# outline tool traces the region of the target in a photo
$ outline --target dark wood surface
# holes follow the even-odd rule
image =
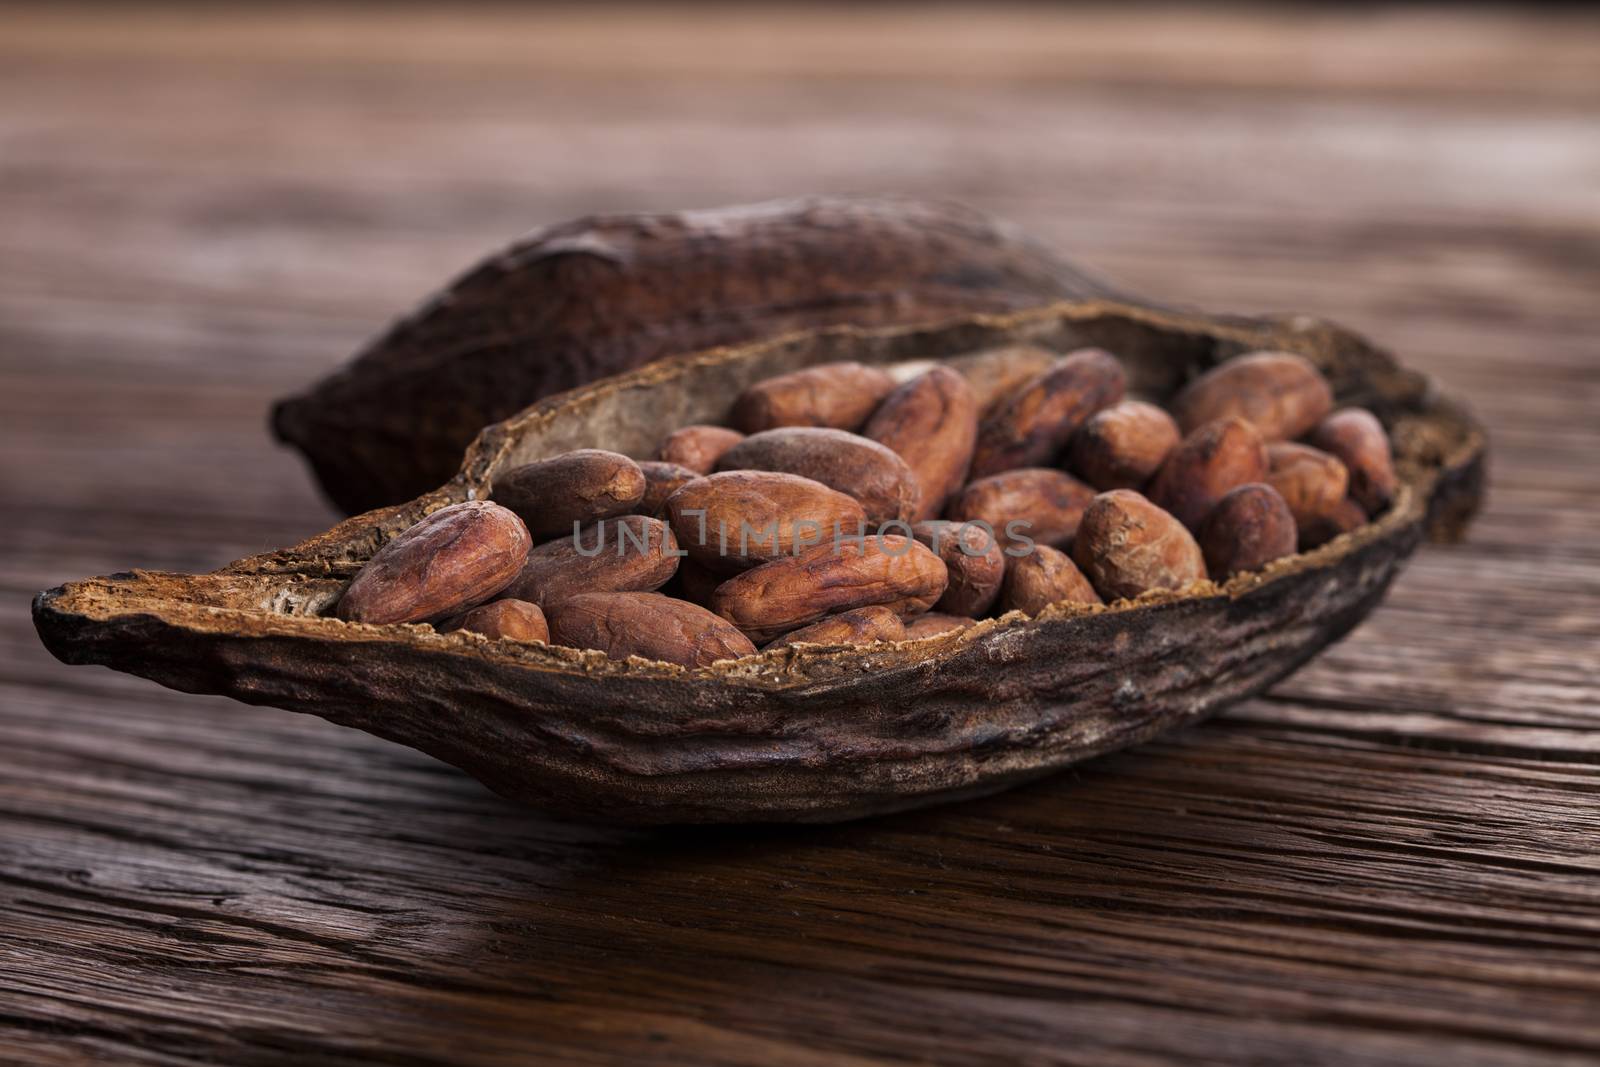
[[[0,664],[0,1062],[333,1063],[1562,1063],[1600,1058],[1600,351],[1600,23],[1584,16],[1474,11],[1128,16],[1106,11],[671,12],[232,14],[199,8],[170,13],[0,11]],[[295,459],[268,443],[266,405],[326,370],[436,282],[521,229],[590,211],[701,206],[813,191],[951,195],[1015,219],[1134,290],[1223,311],[1311,310],[1372,333],[1470,398],[1495,435],[1490,503],[1466,545],[1425,549],[1369,623],[1272,693],[1200,728],[991,800],[838,828],[623,832],[558,822],[502,802],[447,765],[309,717],[172,693],[132,678],[53,662],[26,617],[31,593],[64,580],[134,566],[197,570],[301,539],[332,519]]]

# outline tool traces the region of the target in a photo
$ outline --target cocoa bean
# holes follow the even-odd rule
[[[1198,530],[1211,509],[1224,494],[1239,485],[1267,480],[1269,469],[1266,447],[1260,434],[1253,424],[1237,416],[1228,416],[1205,424],[1188,434],[1170,454],[1150,484],[1149,499],[1160,507],[1173,514],[1191,530]]]
[[[707,666],[719,660],[734,659],[755,653],[754,645],[737,629],[703,607],[650,592],[599,592],[575,594],[561,601],[550,614],[551,643],[562,646],[602,651],[610,659],[623,660],[631,655],[690,667]]]
[[[986,613],[996,600],[1006,572],[1007,562],[999,540],[992,531],[981,526],[947,520],[930,520],[916,523],[912,531],[917,540],[931,548],[945,562],[948,573],[948,583],[945,593],[934,606],[936,611],[958,616],[978,617]]]
[[[875,605],[831,615],[779,638],[765,646],[765,650],[783,648],[802,643],[821,645],[864,645],[882,641],[899,641],[905,639],[906,629],[898,614],[884,606]]]
[[[1154,476],[1181,438],[1177,424],[1169,414],[1154,405],[1139,401],[1124,401],[1095,413],[1073,437],[1068,448],[1070,469],[1087,483],[1102,491],[1118,488],[1141,488]]]
[[[1381,423],[1371,412],[1357,408],[1347,408],[1335,412],[1323,419],[1308,437],[1308,443],[1335,456],[1343,462],[1349,473],[1349,493],[1369,515],[1377,515],[1389,506],[1398,487],[1389,438]]]
[[[1349,481],[1347,469],[1336,457],[1310,446],[1293,443],[1276,443],[1268,446],[1269,474],[1265,480],[1285,499],[1298,527],[1311,527],[1320,519],[1334,513],[1346,497]]]
[[[729,422],[747,435],[783,427],[820,427],[851,431],[858,430],[896,383],[883,369],[849,361],[817,365],[759,382],[747,388],[734,403]]]
[[[744,438],[743,433],[723,427],[708,425],[689,425],[681,428],[668,435],[657,448],[656,459],[663,462],[672,463],[703,475],[712,472],[720,456]]]
[[[679,564],[677,541],[667,523],[647,516],[630,515],[601,521],[581,528],[574,534],[538,546],[531,550],[517,578],[505,589],[506,596],[535,603],[547,611],[568,596],[584,592],[655,591],[665,584],[675,573]]]
[[[1221,581],[1237,573],[1258,571],[1272,561],[1294,554],[1297,544],[1297,525],[1289,506],[1277,490],[1264,483],[1250,483],[1232,489],[1219,500],[1204,523],[1199,539],[1211,578]]]
[[[1011,560],[1007,567],[1000,599],[1001,613],[1017,610],[1034,616],[1051,604],[1062,602],[1089,604],[1103,603],[1088,580],[1067,554],[1047,545],[1037,545],[1028,554]]]
[[[1151,590],[1179,590],[1206,577],[1205,563],[1198,543],[1178,519],[1133,490],[1113,490],[1096,496],[1085,511],[1072,551],[1072,558],[1105,601],[1134,597]]]
[[[722,472],[691,481],[666,500],[665,512],[679,543],[694,561],[713,571],[725,574],[793,554],[811,545],[834,541],[839,535],[856,536],[865,528],[866,514],[858,500],[809,478],[781,472],[740,470]]]
[[[1035,542],[1059,547],[1069,544],[1076,531],[1084,509],[1095,494],[1093,489],[1062,471],[1051,468],[1021,468],[975,480],[963,489],[945,510],[951,521],[982,523],[992,530],[1006,551],[1015,555]]]
[[[1052,463],[1074,433],[1096,412],[1122,400],[1125,388],[1125,375],[1121,364],[1107,351],[1092,348],[1075,351],[1029,382],[981,424],[969,476],[975,479],[1016,468],[1043,466]]]
[[[1332,406],[1332,392],[1325,378],[1311,362],[1300,356],[1281,352],[1255,352],[1226,361],[1189,383],[1172,401],[1171,409],[1185,435],[1216,419],[1235,415],[1253,423],[1266,441],[1290,440],[1306,433],[1327,415]]]
[[[840,429],[807,427],[786,427],[753,434],[724,454],[718,462],[719,471],[746,469],[782,472],[807,478],[856,498],[864,509],[867,522],[874,525],[892,521],[909,522],[919,508],[920,492],[916,477],[906,462],[883,444]]]
[[[511,469],[495,478],[490,498],[519,514],[533,537],[540,540],[572,532],[575,526],[631,512],[642,500],[646,487],[645,475],[634,461],[618,453],[597,449],[579,449]]]
[[[920,503],[914,517],[920,520],[938,516],[948,498],[964,484],[975,444],[978,423],[975,398],[970,386],[961,375],[946,367],[937,367],[895,389],[883,401],[862,430],[862,435],[887,447],[900,456],[912,470],[920,491]]]

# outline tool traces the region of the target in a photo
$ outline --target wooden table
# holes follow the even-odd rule
[[[0,678],[0,1061],[34,1064],[489,1063],[1557,1063],[1600,1057],[1600,509],[1600,22],[1580,15],[1419,12],[1123,15],[1108,11],[898,9],[329,13],[0,11]],[[1424,550],[1371,621],[1289,681],[1207,725],[988,801],[842,827],[640,833],[574,826],[514,807],[428,757],[311,718],[172,693],[131,677],[54,663],[36,642],[25,604],[38,588],[130,566],[198,570],[301,539],[332,519],[298,463],[265,435],[266,404],[320,374],[442,278],[525,227],[586,212],[711,205],[812,191],[952,195],[1019,221],[1137,291],[1223,310],[1311,310],[1368,331],[1471,398],[1495,435],[1491,503],[1465,546]]]

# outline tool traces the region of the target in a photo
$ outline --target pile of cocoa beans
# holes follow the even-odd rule
[[[726,426],[692,425],[668,434],[649,461],[593,448],[573,451],[507,471],[495,479],[490,498],[445,506],[392,539],[358,572],[335,609],[340,619],[371,624],[424,623],[515,641],[534,641],[694,666],[800,643],[843,645],[916,639],[963,628],[984,617],[1063,603],[1098,604],[1252,571],[1358,527],[1388,505],[1397,486],[1388,436],[1376,416],[1362,409],[1335,410],[1328,382],[1299,355],[1260,351],[1229,360],[1190,382],[1165,408],[1127,396],[1125,369],[1111,353],[1090,347],[1062,356],[1022,345],[970,378],[939,364],[900,383],[883,369],[849,361],[815,366],[753,384],[733,403]]]

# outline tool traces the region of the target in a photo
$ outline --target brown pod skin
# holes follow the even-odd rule
[[[796,553],[812,544],[830,542],[838,535],[855,536],[863,530],[867,516],[860,502],[817,481],[794,474],[769,471],[741,470],[721,472],[688,483],[666,500],[665,513],[683,550],[696,562],[722,575]],[[740,538],[746,526],[752,532]]]
[[[861,503],[868,523],[874,525],[896,520],[908,523],[919,507],[920,489],[912,469],[894,452],[880,443],[840,429],[808,427],[786,427],[753,434],[724,454],[717,465],[722,472],[742,469],[781,472],[807,478],[851,496]]]
[[[1167,412],[1154,405],[1140,401],[1124,401],[1094,414],[1073,437],[1068,448],[1068,467],[1080,478],[1100,491],[1120,488],[1141,488],[1154,476],[1181,438],[1177,424]]]
[[[975,624],[975,619],[936,612],[930,612],[911,619],[904,624],[905,640],[915,640],[947,633],[963,630]]]
[[[1060,547],[1069,544],[1075,534],[1084,509],[1096,494],[1092,488],[1062,471],[1052,468],[1024,468],[1007,471],[971,482],[947,507],[946,516],[955,522],[986,522],[1007,551],[1014,554],[1032,542]]]
[[[505,507],[486,501],[466,501],[439,509],[395,536],[380,548],[358,572],[338,602],[335,613],[339,619],[376,625],[436,621],[462,612],[500,593],[517,575],[533,543],[523,521]]]
[[[755,640],[766,641],[831,614],[876,604],[885,606],[904,617],[926,612],[942,595],[949,580],[944,562],[923,544],[897,534],[871,534],[862,539],[819,545],[800,555],[769,562],[725,581],[712,596],[712,609]]]
[[[640,461],[638,465],[646,480],[646,489],[634,512],[659,518],[667,498],[688,482],[700,477],[701,473],[684,466],[664,461]]]
[[[1351,498],[1347,497],[1328,513],[1318,517],[1299,529],[1299,549],[1303,552],[1319,547],[1339,536],[1365,525],[1369,518],[1359,504]]]
[[[1310,446],[1294,443],[1276,443],[1268,446],[1269,474],[1265,480],[1286,500],[1298,526],[1312,526],[1320,518],[1333,514],[1346,498],[1349,484],[1348,473],[1342,462],[1332,455]]]
[[[505,589],[506,596],[535,603],[547,611],[567,597],[582,592],[656,591],[674,576],[679,564],[678,545],[671,529],[662,520],[630,514],[582,527],[577,533],[534,547],[516,579]]]
[[[1332,394],[1328,382],[1312,363],[1301,356],[1280,352],[1256,352],[1228,360],[1191,382],[1178,393],[1169,406],[1185,435],[1205,424],[1226,416],[1238,416],[1253,423],[1267,442],[1295,439],[1316,426],[1332,408]]]
[[[919,520],[937,517],[949,497],[960,489],[966,478],[976,440],[978,421],[976,402],[971,388],[961,375],[947,367],[937,367],[895,389],[883,401],[862,430],[862,435],[886,446],[900,456],[913,471],[920,491],[920,504],[914,517]]]
[[[1073,560],[1105,601],[1136,597],[1149,590],[1178,590],[1206,578],[1205,560],[1197,543],[1181,522],[1134,490],[1113,490],[1097,496],[1085,512],[1072,552]]]
[[[1123,399],[1126,375],[1119,361],[1103,349],[1089,348],[1072,352],[1047,371],[1031,380],[981,424],[969,475],[975,479],[1012,469],[1048,465],[1060,453],[1073,434],[1096,412]]]
[[[533,537],[540,540],[573,532],[575,522],[581,525],[630,512],[641,502],[646,488],[646,477],[635,462],[622,454],[598,449],[580,449],[517,467],[495,478],[490,499],[513,510],[523,519]]]
[[[501,599],[474,608],[461,617],[454,628],[474,632],[492,639],[549,643],[549,630],[545,615],[537,605],[519,599]]]
[[[707,666],[714,662],[754,654],[756,648],[740,631],[703,607],[652,592],[597,592],[576,594],[563,600],[550,615],[551,644],[602,651],[610,659],[621,660],[631,655],[690,667]]]
[[[1222,581],[1237,573],[1258,571],[1272,561],[1294,554],[1298,540],[1297,525],[1288,504],[1274,488],[1264,483],[1250,483],[1231,490],[1221,498],[1204,523],[1199,540],[1211,578]]]
[[[896,385],[890,375],[881,369],[850,361],[818,365],[758,382],[748,388],[737,398],[730,412],[729,422],[747,435],[782,427],[820,427],[857,431]]]
[[[272,415],[275,434],[305,452],[326,492],[349,514],[411,498],[443,484],[457,471],[463,451],[481,429],[555,393],[668,356],[841,324],[866,328],[939,321],[975,312],[996,312],[1116,294],[1017,230],[960,205],[899,199],[816,198],[676,213],[592,216],[545,228],[491,253],[370,343],[355,359],[301,395],[279,402]]]
[[[1380,421],[1369,410],[1347,407],[1333,413],[1316,426],[1307,439],[1309,444],[1335,456],[1343,462],[1349,473],[1349,493],[1369,515],[1379,514],[1390,505],[1398,486],[1390,441]]]
[[[724,427],[698,424],[683,427],[668,435],[657,448],[656,460],[682,466],[702,475],[712,472],[720,456],[744,438],[743,433]]]
[[[1088,580],[1068,555],[1047,545],[1038,545],[1027,555],[1013,559],[1008,565],[1000,598],[1001,613],[1018,610],[1033,616],[1049,605],[1061,602],[1092,604],[1103,603]]]
[[[1174,515],[1192,531],[1199,529],[1211,509],[1224,494],[1240,485],[1267,480],[1269,469],[1266,445],[1254,425],[1237,416],[1229,416],[1206,424],[1187,435],[1170,454],[1150,484],[1148,492],[1150,501]]]
[[[973,390],[980,419],[988,417],[1026,384],[1047,371],[1061,359],[1061,355],[1053,350],[1030,344],[1019,344],[977,353],[961,362],[961,371]]]
[[[930,547],[945,562],[948,572],[948,587],[934,607],[936,611],[958,616],[980,617],[991,607],[998,596],[1008,563],[998,537],[981,527],[947,520],[931,520],[915,523],[913,533],[918,541]]]
[[[824,645],[864,645],[882,641],[898,641],[906,639],[906,627],[896,612],[884,606],[874,605],[833,615],[794,631],[766,645],[764,650],[778,649],[801,643]]]

